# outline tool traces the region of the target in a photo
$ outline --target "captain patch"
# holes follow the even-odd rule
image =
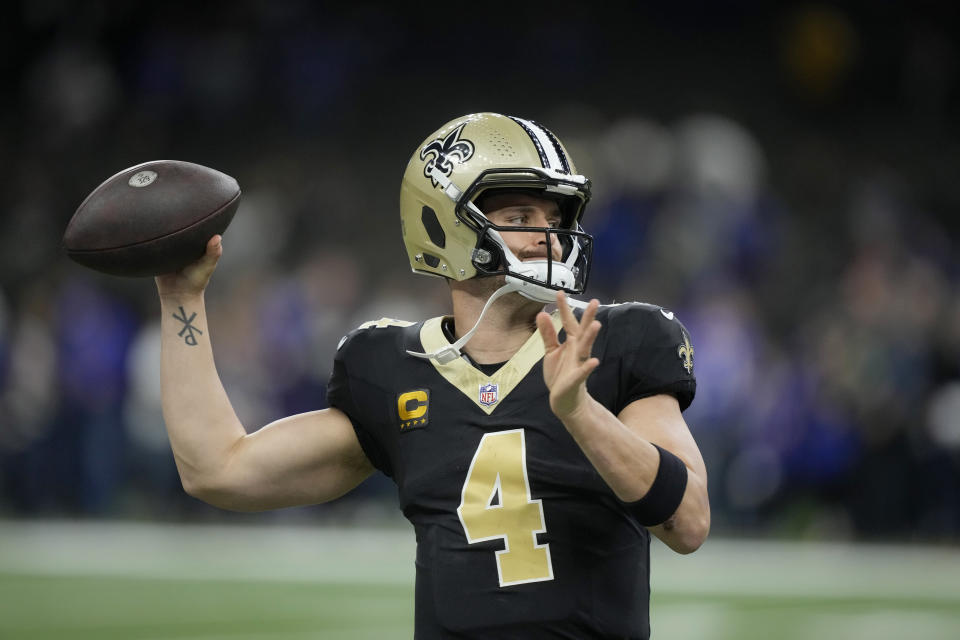
[[[429,397],[429,391],[426,389],[418,389],[399,394],[397,400],[397,407],[401,431],[408,431],[419,428],[425,427],[428,423]]]

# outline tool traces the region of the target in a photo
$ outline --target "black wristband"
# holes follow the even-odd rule
[[[657,474],[652,485],[644,497],[639,500],[625,504],[640,523],[645,526],[653,526],[661,524],[670,518],[677,510],[684,496],[688,478],[688,471],[686,465],[676,456],[670,452],[654,444],[660,454],[660,460]]]

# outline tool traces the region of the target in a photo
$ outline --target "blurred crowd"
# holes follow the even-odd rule
[[[644,300],[672,308],[692,333],[699,392],[685,416],[708,465],[715,531],[729,535],[952,541],[960,540],[960,278],[954,210],[960,203],[956,43],[947,24],[886,8],[846,12],[819,4],[760,10],[749,2],[696,19],[663,8],[633,15],[632,30],[614,15],[556,14],[541,24],[530,8],[519,16],[533,26],[514,33],[547,45],[541,52],[530,41],[497,52],[471,77],[453,53],[455,42],[472,44],[498,22],[483,15],[465,33],[432,32],[428,43],[417,21],[389,4],[330,14],[308,3],[242,3],[232,20],[209,8],[190,22],[171,11],[148,24],[135,20],[137,7],[66,17],[54,2],[20,6],[16,66],[2,122],[3,210],[0,227],[0,515],[231,519],[187,497],[180,487],[160,415],[158,306],[152,281],[101,277],[66,261],[57,245],[72,210],[96,184],[127,165],[169,156],[213,166],[236,177],[245,193],[208,295],[209,322],[218,370],[238,414],[250,430],[292,413],[321,408],[338,338],[361,322],[385,316],[415,320],[445,313],[449,298],[441,282],[409,275],[399,233],[397,195],[404,164],[416,145],[443,121],[473,110],[497,110],[536,119],[556,132],[595,187],[583,224],[598,244],[588,293],[604,302]],[[260,517],[356,518],[394,508],[395,489],[377,477],[335,504]],[[447,64],[463,78],[432,77]],[[525,57],[538,52],[563,68]]]

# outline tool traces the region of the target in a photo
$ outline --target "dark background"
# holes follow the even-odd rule
[[[0,516],[227,520],[358,520],[395,512],[395,491],[380,477],[334,504],[253,516],[220,512],[187,497],[179,486],[159,412],[157,306],[153,282],[103,277],[67,261],[58,244],[74,209],[96,185],[128,165],[170,157],[212,166],[237,178],[245,197],[224,242],[225,255],[207,295],[217,365],[235,407],[249,430],[290,413],[323,407],[330,364],[338,337],[364,320],[388,316],[414,320],[446,312],[446,287],[409,273],[398,229],[398,184],[408,157],[428,134],[457,115],[490,110],[534,119],[555,131],[595,186],[583,225],[599,244],[588,293],[605,301],[646,300],[672,308],[692,332],[699,391],[686,417],[707,461],[715,532],[728,535],[955,542],[960,534],[960,295],[958,287],[958,21],[950,3],[614,3],[352,4],[348,7],[305,2],[143,3],[46,1],[14,4],[0,32]]]

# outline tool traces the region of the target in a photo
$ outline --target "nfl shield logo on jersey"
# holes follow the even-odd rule
[[[488,383],[479,385],[479,403],[486,406],[490,406],[494,404],[498,401],[498,384]]]

